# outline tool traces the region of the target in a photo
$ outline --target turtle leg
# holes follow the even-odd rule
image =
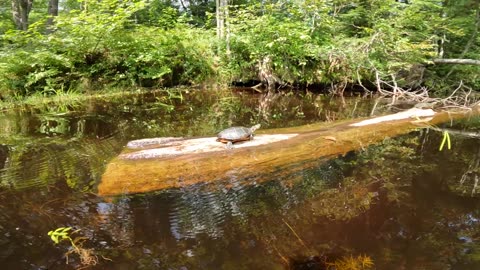
[[[228,149],[233,149],[233,143],[230,141],[228,141],[226,147]]]

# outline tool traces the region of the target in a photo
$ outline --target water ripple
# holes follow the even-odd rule
[[[229,216],[235,216],[240,217],[244,216],[239,206],[243,201],[245,197],[245,186],[232,179],[223,183],[216,183],[214,186],[210,185],[196,185],[181,188],[176,194],[171,211],[169,215],[172,236],[173,235],[177,240],[189,238],[194,238],[199,234],[204,233],[213,238],[218,238],[223,236],[223,232],[222,225]]]

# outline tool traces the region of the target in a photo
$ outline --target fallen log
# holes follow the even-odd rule
[[[161,138],[132,141],[120,155],[109,163],[98,187],[99,195],[104,196],[154,191],[163,189],[180,187],[199,183],[233,179],[245,179],[252,182],[259,182],[280,177],[308,168],[317,163],[319,159],[333,157],[379,142],[387,138],[407,133],[416,128],[425,127],[459,118],[465,117],[470,114],[444,112],[436,113],[430,109],[411,109],[404,112],[365,120],[351,120],[334,123],[322,123],[292,128],[260,130],[253,140],[235,144],[233,149],[226,149],[224,144],[217,142],[215,137],[186,139],[182,138]]]
[[[480,60],[470,59],[446,59],[441,58],[437,59],[433,59],[433,62],[436,64],[453,64],[470,65],[480,65]]]

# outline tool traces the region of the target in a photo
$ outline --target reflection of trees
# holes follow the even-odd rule
[[[338,120],[362,116],[368,116],[374,104],[362,98],[346,98],[345,105],[337,99],[325,95],[309,93],[279,92],[272,91],[262,94],[256,94],[246,91],[242,92],[220,91],[211,92],[207,91],[184,94],[182,101],[173,102],[174,109],[169,111],[159,104],[155,106],[151,104],[146,107],[131,107],[132,113],[136,115],[136,119],[126,125],[129,134],[136,134],[140,131],[147,132],[142,135],[151,137],[174,136],[197,136],[212,135],[228,126],[237,125],[247,125],[259,122],[263,123],[265,128],[279,128],[289,126],[301,125],[314,122]],[[144,119],[153,119],[148,122]]]
[[[382,144],[329,162],[319,161],[316,167],[256,185],[254,179],[230,179],[223,182],[185,187],[152,194],[142,194],[120,198],[112,203],[99,202],[96,198],[84,204],[84,198],[44,203],[35,200],[12,209],[4,208],[6,214],[17,210],[30,224],[39,219],[45,232],[53,224],[72,224],[81,227],[84,235],[88,236],[98,252],[113,260],[112,265],[126,265],[133,269],[196,268],[212,269],[222,264],[224,269],[239,269],[273,269],[281,267],[290,259],[307,258],[332,252],[339,255],[364,254],[372,257],[377,269],[389,269],[399,265],[407,269],[450,269],[463,264],[473,266],[480,251],[477,244],[480,233],[480,211],[478,199],[467,196],[460,196],[438,177],[439,164],[437,159],[426,158],[426,148],[431,148],[432,156],[438,157],[438,137],[425,140],[424,148],[419,148],[420,142],[415,133],[396,140],[387,140]],[[465,159],[457,164],[456,177],[467,167],[469,160]],[[4,226],[13,231],[21,222],[15,221]],[[456,155],[443,155],[449,161],[456,159]],[[109,268],[109,262],[103,261],[100,267]],[[26,244],[15,249],[28,248]],[[9,219],[0,215],[5,223]],[[30,229],[39,234],[35,226]],[[27,195],[21,200],[28,201]]]
[[[255,184],[255,179],[229,179],[223,182],[185,187],[156,194],[134,195],[108,203],[77,190],[91,190],[91,181],[98,178],[105,164],[123,145],[122,138],[167,135],[202,135],[211,133],[216,126],[248,121],[258,107],[258,100],[252,96],[217,99],[196,99],[192,96],[185,96],[188,102],[175,104],[178,112],[171,112],[151,104],[125,106],[121,112],[116,106],[100,108],[103,119],[95,124],[92,117],[72,117],[68,122],[71,129],[50,129],[56,132],[36,132],[43,122],[38,118],[18,117],[8,121],[0,117],[0,135],[5,139],[0,146],[0,180],[2,184],[0,215],[1,255],[12,262],[25,254],[29,257],[25,264],[6,264],[8,269],[31,269],[30,260],[36,260],[36,265],[46,265],[44,258],[61,261],[61,254],[47,241],[46,232],[58,226],[74,226],[81,229],[98,251],[113,260],[112,264],[132,269],[197,269],[216,269],[221,262],[223,269],[273,269],[282,267],[285,259],[313,256],[332,251],[342,254],[365,254],[372,256],[378,269],[392,269],[394,265],[408,269],[446,269],[461,268],[461,264],[479,266],[480,209],[478,198],[470,196],[476,178],[480,156],[477,140],[453,138],[453,151],[438,152],[440,134],[434,132],[408,135],[329,162],[319,161],[317,167]],[[327,98],[307,94],[297,100],[281,95],[268,107],[271,126],[281,126],[291,117],[306,116],[293,124],[368,114],[370,105],[359,105],[353,109],[345,109]],[[39,188],[19,191],[5,187],[24,187],[34,185]],[[102,130],[102,123],[112,123],[119,129]],[[99,268],[115,269],[103,261]],[[110,137],[112,130],[121,133],[117,138]],[[278,119],[272,116],[279,112],[284,112]],[[346,103],[359,101],[347,98]],[[58,257],[49,258],[50,251]],[[105,139],[96,139],[96,133]]]
[[[105,140],[77,139],[66,140],[61,138],[55,139],[39,139],[18,143],[10,147],[4,168],[0,172],[0,182],[2,186],[20,188],[48,185],[58,180],[64,180],[71,188],[80,189],[91,189],[93,185],[100,177],[103,172],[105,160],[109,160],[118,151],[121,146],[120,142],[116,141],[112,138]]]
[[[128,246],[135,242],[134,228],[132,212],[130,205],[130,199],[123,198],[118,200],[114,203],[98,202],[96,212],[96,223],[97,229],[101,228],[103,231],[108,232],[109,238],[117,245],[124,246]]]
[[[60,179],[66,181],[71,188],[91,188],[94,181],[98,179],[102,172],[105,160],[108,160],[117,153],[123,142],[110,138],[114,127],[98,118],[87,115],[77,116],[67,113],[55,114],[39,114],[11,111],[0,115],[0,136],[3,144],[0,151],[0,184],[4,186],[11,186],[17,188],[42,185],[52,183]],[[106,141],[97,138],[110,137]]]
[[[8,158],[10,149],[9,151],[9,149],[8,146],[1,144],[0,145],[0,170],[2,170],[4,168]]]
[[[199,234],[204,233],[213,238],[220,238],[223,234],[222,226],[227,216],[231,215],[240,218],[244,215],[239,205],[243,203],[244,186],[233,180],[226,183],[219,183],[215,184],[214,190],[209,190],[201,185],[183,187],[178,192],[180,193],[175,198],[169,216],[171,233],[177,240],[190,238],[194,238]]]
[[[423,130],[421,134],[422,138],[422,146],[424,159],[430,160],[434,160],[442,166],[430,168],[432,174],[436,175],[439,180],[439,185],[443,185],[445,188],[463,196],[474,196],[479,193],[480,161],[480,146],[478,143],[478,133],[474,132],[468,131],[468,122],[455,126],[456,128],[441,129],[437,128]],[[447,131],[450,135],[452,142],[452,149],[438,152],[438,147],[442,139],[442,131]],[[473,118],[474,123],[478,122],[478,118]],[[431,150],[432,148],[437,150]]]
[[[38,187],[30,189],[16,190],[0,187],[0,236],[0,260],[3,269],[36,269],[40,268],[59,269],[77,269],[80,265],[79,259],[72,255],[69,265],[65,266],[64,254],[68,245],[53,245],[46,233],[59,227],[68,226],[82,230],[74,236],[87,236],[86,245],[90,247],[96,244],[95,239],[107,239],[99,228],[94,216],[97,198],[91,194],[75,192],[63,182],[56,182],[46,187]]]
[[[393,140],[386,140],[383,144],[370,147],[358,155],[353,176],[356,182],[361,182],[374,180],[380,184],[378,201],[370,206],[370,210],[355,218],[351,218],[351,223],[360,218],[369,223],[364,232],[366,239],[378,239],[382,243],[377,247],[362,246],[377,254],[376,265],[378,269],[388,269],[393,265],[400,265],[407,269],[417,269],[422,267],[430,269],[440,269],[455,268],[455,265],[478,265],[478,259],[473,259],[469,252],[479,254],[478,249],[472,247],[471,243],[480,233],[479,221],[480,213],[479,202],[468,196],[463,196],[454,188],[463,172],[471,163],[472,157],[478,156],[477,146],[472,152],[469,141],[457,141],[451,152],[438,153],[438,146],[441,139],[440,133],[422,132],[419,137],[416,133]],[[356,199],[354,193],[345,198]]]
[[[55,136],[84,137],[106,137],[111,135],[116,130],[112,122],[107,122],[104,118],[90,115],[87,111],[79,115],[64,113],[53,114],[33,113],[10,112],[5,114],[0,115],[0,136],[6,141],[13,143],[23,140],[30,140],[32,135],[36,138],[39,136]]]
[[[353,118],[356,117],[368,116],[370,112],[375,104],[370,100],[358,97],[340,99],[326,95],[307,93],[294,94],[292,93],[268,91],[258,97],[258,104],[257,106],[258,118],[274,127],[284,127],[287,119],[290,126],[301,125],[306,123],[322,121],[333,121]],[[380,109],[378,113],[382,112]]]
[[[469,193],[473,196],[476,194],[479,183],[480,165],[480,145],[477,146],[478,149],[476,154],[471,160],[467,169],[462,176],[459,183],[461,189],[463,186],[465,193],[470,186],[471,188],[471,192]]]
[[[305,171],[301,171],[280,179],[265,186],[257,186],[254,179],[240,179],[232,173],[229,179],[208,184],[190,185],[171,191],[167,209],[162,208],[162,212],[168,212],[169,230],[174,238],[178,240],[193,239],[203,234],[216,239],[224,236],[224,225],[233,219],[239,223],[245,223],[247,217],[258,214],[265,210],[273,208],[279,211],[288,211],[304,201],[307,197],[314,196],[312,190],[316,192],[325,189],[327,185],[334,183],[340,179],[339,166],[332,162],[318,161],[318,167]],[[161,204],[167,204],[163,200]],[[260,194],[260,198],[255,198]],[[268,194],[268,198],[264,197]]]

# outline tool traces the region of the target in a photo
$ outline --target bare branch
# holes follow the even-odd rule
[[[471,65],[480,65],[480,60],[468,59],[435,59],[432,61],[436,64],[454,64]]]

